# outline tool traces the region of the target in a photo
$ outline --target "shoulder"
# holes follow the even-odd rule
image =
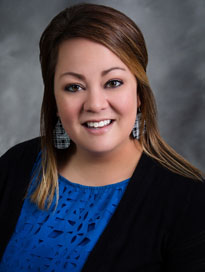
[[[0,202],[0,208],[5,207],[3,203],[8,199],[9,200],[18,198],[19,194],[23,198],[30,180],[31,172],[36,159],[38,154],[40,150],[40,138],[34,138],[36,139],[29,140],[16,145],[7,151],[0,159],[0,195],[4,195]]]
[[[203,237],[203,252],[202,254],[204,259],[205,241],[205,218],[204,214],[205,208],[205,182],[185,177],[171,171],[163,166],[155,160],[143,153],[141,168],[144,168],[143,173],[143,178],[141,182],[144,190],[146,187],[146,191],[143,196],[146,196],[146,205],[150,207],[151,211],[155,214],[155,218],[159,218],[164,220],[164,228],[168,232],[167,237],[169,237],[169,249],[180,248],[187,252],[187,256],[192,247],[192,252],[198,249],[198,245]],[[185,246],[190,242],[190,248]],[[175,269],[171,270],[175,272]]]
[[[135,176],[135,180],[137,180],[140,172],[141,176],[141,186],[145,192],[147,199],[154,203],[153,207],[156,206],[158,211],[166,211],[167,214],[181,216],[178,214],[183,214],[186,210],[191,208],[200,210],[204,212],[205,208],[205,182],[188,178],[173,172],[163,166],[155,160],[143,153],[143,155],[140,161],[140,171],[136,167]]]
[[[7,158],[15,156],[15,157],[22,154],[29,153],[35,153],[40,151],[40,145],[41,140],[40,137],[36,137],[36,138],[31,139],[17,144],[9,149],[8,151],[1,156],[1,158]]]
[[[37,137],[32,139],[31,139],[17,144],[12,147],[2,155],[2,157],[16,154],[19,154],[23,152],[28,151],[34,152],[40,148],[41,137]]]
[[[162,185],[168,187],[170,186],[174,188],[177,187],[178,189],[180,188],[196,186],[197,187],[203,186],[204,182],[195,179],[189,178],[173,172],[159,163],[159,162],[154,159],[143,153],[142,163],[144,166],[144,171],[145,171],[148,178],[152,180],[155,184],[156,186],[158,185]]]
[[[13,181],[15,177],[19,177],[19,181],[21,179],[22,173],[30,173],[37,156],[40,151],[40,137],[38,137],[18,144],[9,149],[7,152],[0,157],[0,175],[1,183],[0,181],[1,188],[6,181],[7,183],[9,179]]]

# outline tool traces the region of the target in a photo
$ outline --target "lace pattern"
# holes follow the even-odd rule
[[[110,185],[97,187],[84,186],[79,184],[72,183],[59,175],[59,202],[56,210],[43,211],[38,209],[35,204],[31,203],[29,199],[25,200],[15,231],[5,251],[0,267],[0,271],[48,271],[52,272],[67,271],[81,271],[82,268],[87,258],[109,221],[120,201],[128,183],[129,179],[122,182]]]

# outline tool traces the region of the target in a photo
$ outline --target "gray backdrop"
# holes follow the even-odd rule
[[[161,133],[167,142],[181,154],[202,170],[205,171],[205,95],[204,91],[205,81],[205,63],[204,59],[205,39],[205,0],[107,0],[101,1],[85,1],[88,2],[109,5],[123,11],[135,21],[143,32],[146,40],[149,54],[148,76],[157,101],[159,116],[159,122]],[[48,0],[37,0],[33,1],[23,0],[0,0],[0,155],[13,145],[22,141],[39,135],[39,119],[43,88],[38,57],[39,52],[38,45],[40,35],[53,16],[65,7],[82,1]]]

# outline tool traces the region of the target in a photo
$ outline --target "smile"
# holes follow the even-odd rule
[[[86,122],[85,125],[89,128],[100,128],[104,127],[108,125],[113,121],[111,120],[102,120],[104,121],[94,122]]]

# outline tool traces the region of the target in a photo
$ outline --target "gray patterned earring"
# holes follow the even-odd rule
[[[141,112],[139,108],[139,112],[137,114],[134,126],[132,132],[133,139],[134,138],[138,140],[140,139],[140,134],[141,118]],[[145,132],[146,128],[145,123],[144,126],[143,133]]]
[[[70,139],[68,135],[64,129],[61,122],[60,118],[59,117],[55,127],[53,131],[53,141],[55,148],[60,149],[67,149],[70,145]]]

